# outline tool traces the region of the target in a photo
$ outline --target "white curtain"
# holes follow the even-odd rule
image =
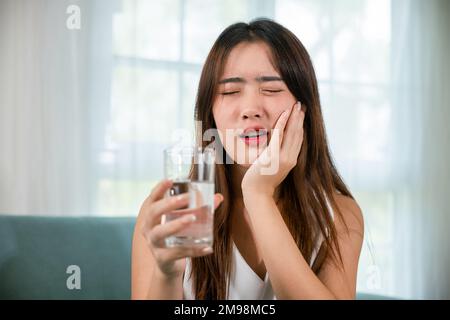
[[[445,0],[397,0],[392,2],[393,35],[392,44],[392,71],[393,85],[391,89],[395,128],[393,135],[395,145],[392,158],[395,165],[392,173],[399,186],[395,199],[394,213],[395,229],[394,265],[395,269],[395,294],[412,298],[450,299],[450,234],[447,229],[450,224],[450,208],[448,202],[450,198],[450,131],[448,122],[450,118],[450,38],[448,34],[450,30],[450,2]]]
[[[162,178],[161,149],[172,140],[171,134],[176,128],[192,129],[193,107],[201,65],[212,43],[222,29],[234,21],[246,21],[257,16],[272,17],[295,32],[310,52],[317,72],[328,135],[334,157],[343,176],[363,209],[366,223],[366,236],[358,277],[358,290],[411,298],[450,298],[450,239],[446,228],[449,223],[449,190],[450,136],[447,121],[450,117],[450,72],[448,58],[450,51],[450,5],[448,0],[302,0],[226,1],[173,0],[155,1],[125,0],[119,1],[1,0],[0,9],[0,213],[62,215],[136,215],[142,201],[156,182]],[[80,29],[67,29],[67,8],[71,5],[79,6],[81,15]]]
[[[0,212],[11,214],[88,215],[93,213],[92,201],[95,197],[95,151],[99,142],[94,139],[106,120],[104,115],[98,119],[104,109],[109,107],[110,74],[111,30],[111,1],[56,1],[2,0],[0,4],[0,165]],[[70,29],[67,22],[73,12],[66,9],[75,4],[85,10],[81,11],[80,29]]]

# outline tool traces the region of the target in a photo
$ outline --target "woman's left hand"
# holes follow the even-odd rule
[[[276,188],[296,165],[303,141],[303,125],[305,114],[300,102],[296,102],[290,109],[284,111],[278,119],[274,129],[272,131],[272,136],[268,146],[265,149],[249,168],[245,174],[241,185],[244,198],[246,193],[251,194],[264,194],[272,197]]]

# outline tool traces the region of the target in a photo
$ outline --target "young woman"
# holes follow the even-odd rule
[[[267,19],[258,19],[249,24],[241,23],[233,24],[223,31],[211,49],[202,71],[195,109],[195,119],[201,123],[202,132],[214,127],[219,131],[225,159],[216,164],[216,185],[213,248],[164,248],[164,238],[181,230],[191,223],[190,217],[184,217],[166,224],[160,224],[161,215],[186,205],[187,197],[164,199],[163,195],[173,182],[164,180],[157,185],[143,204],[136,223],[132,253],[132,299],[354,299],[356,292],[357,267],[363,240],[364,225],[361,210],[339,175],[332,161],[327,143],[316,78],[311,60],[305,48],[294,34],[279,24]],[[275,163],[277,170],[271,174],[262,174],[263,165]],[[245,136],[248,132],[259,133],[259,138]],[[233,130],[240,134],[226,135],[225,130]],[[202,140],[203,147],[211,142]]]

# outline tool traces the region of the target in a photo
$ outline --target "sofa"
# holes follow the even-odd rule
[[[55,217],[0,215],[0,299],[130,299],[131,247],[135,218],[131,217]],[[388,299],[388,297],[359,293],[356,299]]]

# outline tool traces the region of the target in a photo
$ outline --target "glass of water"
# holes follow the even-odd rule
[[[166,223],[183,216],[187,214],[192,214],[196,216],[196,220],[179,232],[165,239],[165,243],[166,247],[207,245],[212,246],[213,240],[214,191],[215,187],[214,184],[215,152],[213,148],[204,148],[192,146],[175,146],[164,150],[164,169],[165,178],[173,180],[173,184],[166,194],[166,198],[184,193],[189,193],[189,203],[186,207],[167,213],[162,216],[162,223]]]

